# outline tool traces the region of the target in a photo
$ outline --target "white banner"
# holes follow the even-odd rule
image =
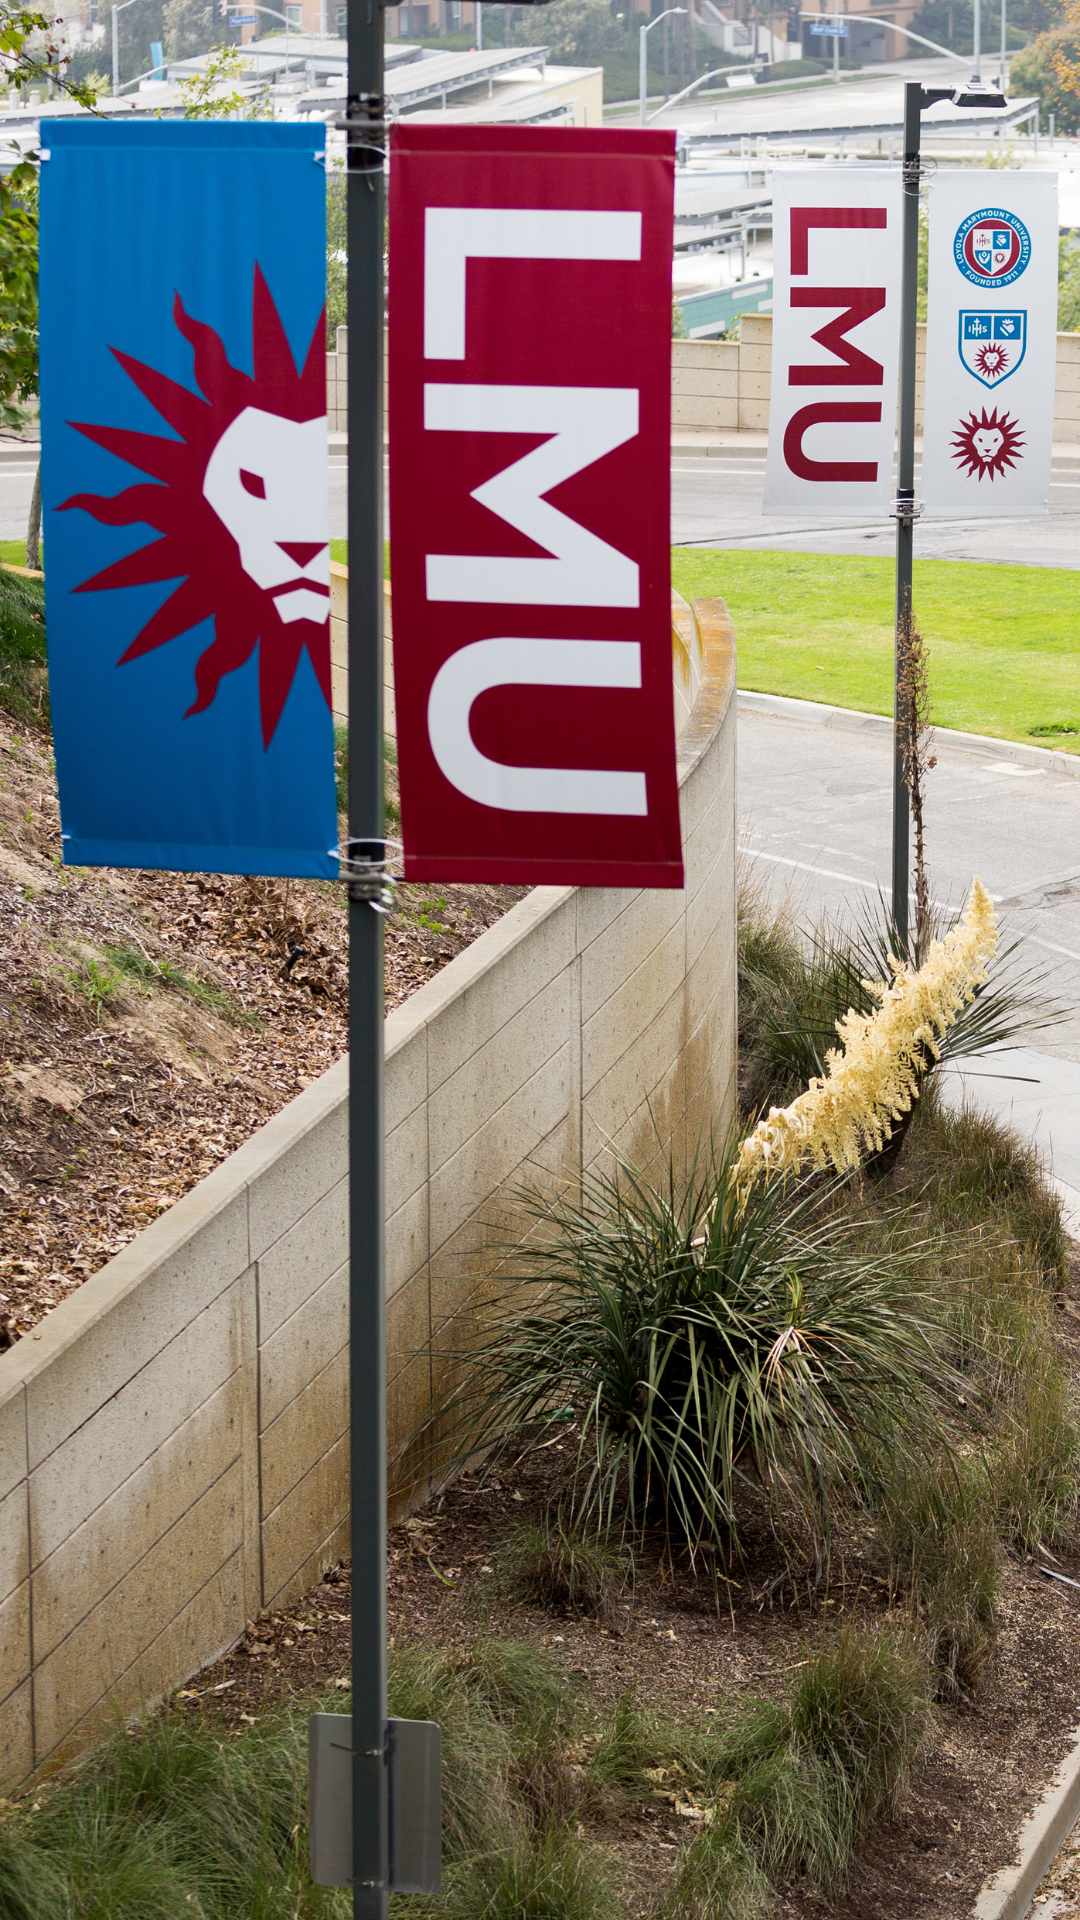
[[[925,513],[936,516],[986,517],[1047,513],[1054,403],[1058,261],[1057,176],[1049,173],[957,170],[935,174],[930,185],[928,313],[922,494]]]
[[[763,512],[856,516],[888,514],[891,506],[899,337],[901,253],[901,171],[832,164],[774,171],[774,289],[770,427]]]

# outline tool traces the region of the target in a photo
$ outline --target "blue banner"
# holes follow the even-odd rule
[[[65,862],[70,864],[335,877],[338,863],[330,685],[329,526],[325,384],[325,131],[323,125],[156,121],[131,123],[50,121],[41,171],[40,305],[43,523],[50,683]]]

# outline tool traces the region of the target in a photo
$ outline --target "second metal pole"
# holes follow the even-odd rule
[[[389,1882],[387,1736],[385,1276],[383,1198],[383,922],[358,885],[349,886],[350,1447],[352,1588],[353,1920],[386,1920]],[[383,494],[382,396],[385,102],[383,96],[383,10],[376,0],[348,0],[348,99],[346,112],[349,370],[348,427],[348,579],[349,843],[353,865],[382,864],[384,823],[382,682]]]
[[[911,617],[914,510],[914,480],[921,120],[923,92],[920,82],[905,85],[902,217],[902,268],[898,437],[895,638],[893,824],[892,865],[892,912],[900,958],[908,956],[909,829],[910,803],[905,777],[906,717],[902,695],[906,654],[906,638]]]

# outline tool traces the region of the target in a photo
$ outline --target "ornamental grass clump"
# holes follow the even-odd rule
[[[743,1142],[734,1174],[737,1191],[745,1198],[754,1183],[777,1174],[830,1166],[843,1174],[855,1170],[872,1154],[880,1153],[898,1121],[909,1114],[927,1070],[940,1059],[942,1038],[962,1008],[973,1000],[986,979],[997,941],[996,917],[990,897],[976,878],[962,922],[942,939],[933,941],[924,965],[915,972],[890,955],[891,982],[863,982],[875,1005],[869,1014],[850,1008],[836,1024],[841,1046],[826,1054],[825,1073],[784,1109],[772,1109]]]
[[[785,1694],[740,1705],[705,1748],[703,1759],[713,1817],[685,1859],[666,1911],[700,1920],[725,1913],[729,1887],[739,1892],[735,1913],[767,1913],[767,1899],[755,1909],[750,1896],[765,1894],[769,1881],[798,1872],[814,1887],[830,1889],[844,1882],[855,1847],[875,1814],[894,1811],[927,1732],[931,1710],[926,1662],[915,1640],[888,1628],[875,1632],[848,1628],[805,1661]]]
[[[733,1543],[748,1505],[807,1531],[821,1557],[836,1495],[872,1481],[883,1458],[920,1452],[934,1426],[935,1406],[949,1371],[939,1355],[938,1313],[917,1241],[867,1253],[860,1220],[836,1211],[834,1186],[785,1190],[782,1182],[760,1183],[737,1195],[729,1153],[698,1167],[682,1185],[670,1168],[665,1185],[653,1185],[622,1160],[585,1178],[580,1198],[523,1196],[537,1229],[516,1252],[523,1274],[478,1314],[457,1387],[437,1416],[460,1458],[568,1430],[575,1470],[566,1500],[577,1525],[607,1535],[619,1522],[633,1533],[655,1523],[688,1542]]]

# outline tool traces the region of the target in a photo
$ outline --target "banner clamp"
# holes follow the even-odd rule
[[[383,838],[348,839],[340,860],[338,877],[347,884],[349,899],[367,904],[380,914],[387,914],[394,905],[396,883],[401,876],[390,870],[398,864],[403,853],[403,843]]]

